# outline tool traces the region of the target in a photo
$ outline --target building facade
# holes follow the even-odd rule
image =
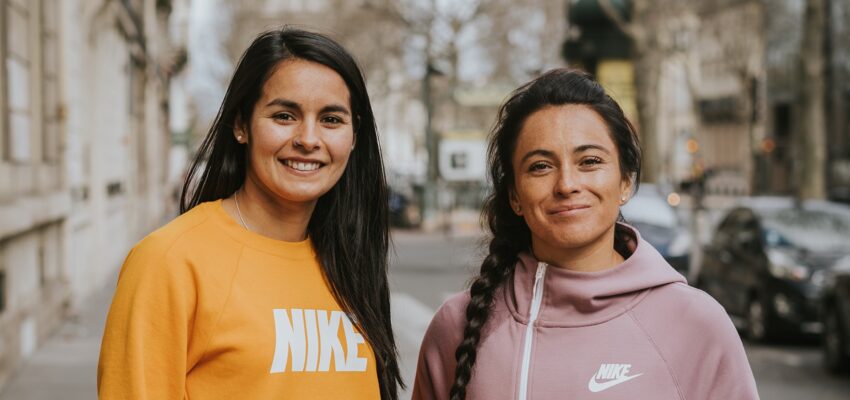
[[[166,35],[170,1],[147,0],[0,0],[0,169],[0,388],[13,370],[48,337],[66,314],[73,313],[83,300],[112,279],[133,242],[162,222],[169,209],[165,184],[167,155],[170,141],[167,125],[168,62],[171,52]]]

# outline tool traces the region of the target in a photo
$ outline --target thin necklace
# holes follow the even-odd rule
[[[233,196],[237,210],[237,214],[241,223],[246,230],[251,231],[251,230],[246,223],[243,218],[239,205],[237,195]]]

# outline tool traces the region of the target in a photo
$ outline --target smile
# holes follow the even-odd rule
[[[589,209],[591,207],[588,205],[569,205],[571,206],[559,207],[549,211],[550,214],[563,216],[570,215]]]
[[[314,171],[320,168],[322,164],[318,162],[310,162],[298,161],[286,159],[281,162],[288,167],[296,170],[305,172]]]

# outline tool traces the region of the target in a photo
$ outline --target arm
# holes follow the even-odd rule
[[[98,393],[100,399],[180,399],[184,397],[187,366],[189,337],[194,318],[196,293],[195,284],[187,265],[166,262],[165,250],[143,242],[133,249],[123,265],[116,291],[107,319],[98,366]]]
[[[442,400],[447,399],[454,379],[456,359],[454,355],[457,345],[461,342],[465,321],[462,312],[469,300],[467,293],[462,293],[452,297],[439,309],[430,324],[423,339],[418,362],[412,396],[412,400]]]
[[[632,312],[635,319],[659,352],[675,382],[683,400],[702,400],[725,399],[750,400],[759,399],[755,382],[741,339],[723,307],[706,293],[682,284],[672,284],[655,290]]]
[[[710,300],[716,304],[715,310],[723,312],[716,316],[717,320],[715,328],[716,342],[711,345],[720,350],[715,360],[714,365],[707,368],[713,372],[713,381],[708,389],[707,399],[723,398],[728,399],[736,398],[744,400],[759,399],[754,377],[743,346],[740,336],[723,309],[712,299]]]

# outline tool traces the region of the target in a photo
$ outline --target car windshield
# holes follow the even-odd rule
[[[638,223],[652,225],[665,228],[673,228],[677,226],[677,217],[672,209],[663,198],[651,195],[641,195],[639,191],[639,194],[632,198],[621,210],[627,223],[637,224]]]
[[[785,209],[762,213],[765,238],[768,245],[781,247],[790,246],[797,247],[814,252],[830,252],[845,251],[850,241],[850,217],[838,213],[820,210]]]

